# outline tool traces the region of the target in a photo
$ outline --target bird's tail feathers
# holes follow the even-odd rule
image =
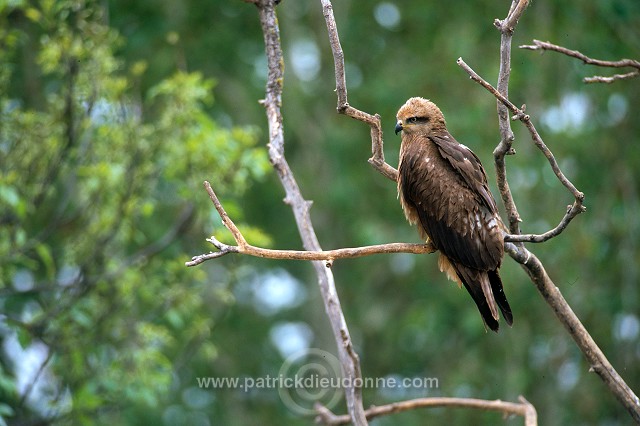
[[[502,281],[497,269],[492,271],[488,271],[488,278],[490,282],[492,291],[495,299],[500,309],[505,320],[510,327],[513,323],[513,317],[512,312],[504,291]]]
[[[498,308],[500,309],[508,325],[512,325],[513,319],[511,310],[503,290],[502,283],[497,270],[487,272],[473,269],[451,262],[456,270],[459,278],[475,302],[482,317],[486,325],[493,331],[497,332],[499,328],[499,319]]]
[[[497,321],[499,320],[499,315],[496,302],[489,280],[488,274],[480,272],[477,274],[481,285],[481,288],[493,318]]]

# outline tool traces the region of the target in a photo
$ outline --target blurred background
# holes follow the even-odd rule
[[[241,1],[203,0],[4,0],[0,10],[0,425],[80,424],[307,425],[314,421],[290,408],[276,388],[214,389],[201,385],[205,377],[276,378],[286,360],[305,349],[337,354],[311,265],[303,262],[282,262],[230,255],[189,269],[183,265],[190,257],[213,249],[204,239],[211,234],[231,243],[201,184],[210,179],[225,207],[251,244],[275,248],[301,249],[293,217],[265,153],[268,135],[262,99],[266,80],[266,61],[256,6]],[[582,77],[619,71],[590,67],[566,56],[517,49],[537,37],[601,59],[640,58],[640,4],[635,0],[535,1],[524,14],[514,36],[510,97],[518,105],[524,104],[567,176],[585,193],[587,210],[560,237],[531,248],[616,369],[636,392],[640,389],[640,147],[640,79],[587,86]],[[364,389],[365,406],[424,396],[455,396],[516,401],[521,394],[536,406],[541,424],[625,425],[632,421],[595,374],[522,270],[507,257],[501,272],[514,314],[514,327],[487,334],[472,299],[438,271],[436,257],[398,254],[339,261],[333,265],[337,288],[365,378],[437,378],[437,386]],[[505,17],[511,1],[340,1],[333,5],[345,55],[350,104],[383,117],[387,162],[397,164],[399,140],[393,133],[397,108],[410,96],[428,97],[442,108],[452,135],[475,151],[485,165],[495,195],[492,151],[499,140],[495,100],[455,64],[459,56],[491,83],[498,79],[499,37],[492,20]],[[405,220],[396,197],[396,186],[369,167],[369,128],[337,113],[332,57],[319,1],[284,0],[277,8],[286,63],[283,102],[286,154],[305,197],[313,201],[312,218],[323,249],[420,240]],[[544,232],[558,222],[573,199],[559,184],[522,125],[514,123],[516,155],[508,158],[509,181],[523,220],[523,232]],[[463,409],[432,409],[407,412],[375,420],[371,424],[522,424],[522,419]],[[343,401],[330,407],[344,414]]]

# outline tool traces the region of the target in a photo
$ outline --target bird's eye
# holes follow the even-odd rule
[[[410,123],[416,123],[418,122],[418,118],[416,117],[410,117],[407,121]]]
[[[429,120],[428,119],[427,117],[411,117],[407,119],[407,122],[412,124],[421,123],[425,123]]]

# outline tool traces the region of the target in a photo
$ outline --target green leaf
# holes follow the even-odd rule
[[[55,262],[49,246],[41,243],[37,245],[35,249],[40,259],[44,266],[46,275],[50,281],[53,281],[55,277]]]
[[[32,339],[32,335],[27,330],[22,327],[21,327],[16,328],[16,329],[18,341],[20,345],[23,349],[25,349],[31,345]]]

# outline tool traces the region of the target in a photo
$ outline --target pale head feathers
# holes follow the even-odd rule
[[[429,133],[433,131],[446,130],[446,125],[444,117],[442,113],[436,104],[427,99],[419,97],[412,97],[399,109],[397,116],[396,133],[403,131],[406,133]]]

